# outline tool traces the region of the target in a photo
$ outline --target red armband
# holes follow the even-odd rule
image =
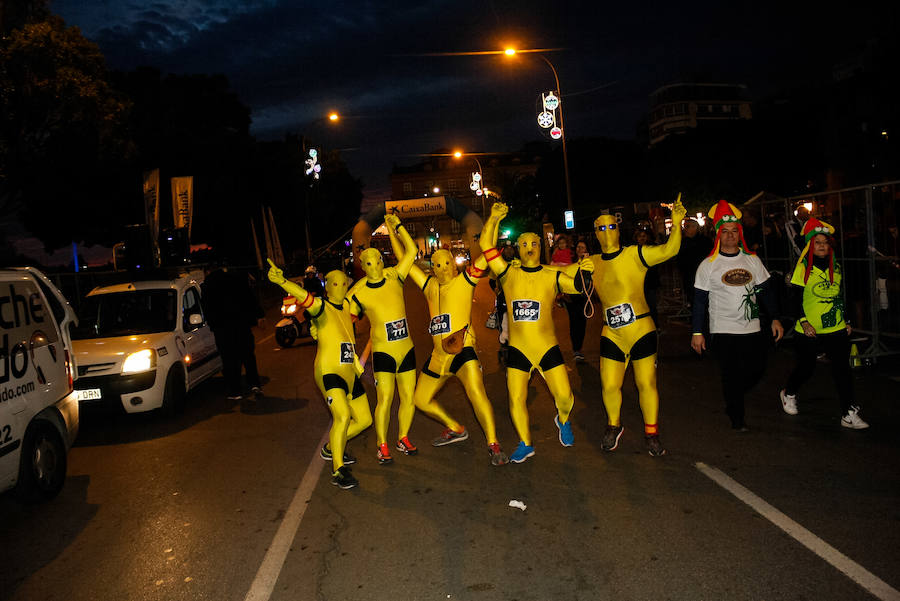
[[[468,274],[475,278],[482,278],[487,270],[479,268],[473,264],[472,264],[467,268]]]
[[[306,299],[302,302],[300,304],[300,308],[304,310],[305,310],[312,306],[312,305],[314,301],[314,297],[312,294],[308,294]]]
[[[492,247],[483,251],[483,254],[488,262],[489,262],[501,256],[500,250],[499,252],[496,247]]]

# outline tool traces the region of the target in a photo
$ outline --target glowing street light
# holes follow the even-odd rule
[[[534,49],[518,50],[509,46],[502,52],[508,57],[512,57],[518,53],[534,53],[548,65],[553,73],[556,85],[555,94],[542,95],[543,112],[538,115],[539,125],[544,128],[550,128],[550,135],[555,139],[561,139],[563,151],[565,182],[566,186],[567,206],[569,210],[573,210],[569,172],[565,131],[561,99],[562,95],[557,70],[550,60],[543,53],[557,49]],[[558,109],[559,115],[559,126],[557,127],[555,121],[555,114]]]
[[[337,122],[340,118],[339,114],[336,112],[332,112],[328,115],[328,119],[332,122]]]

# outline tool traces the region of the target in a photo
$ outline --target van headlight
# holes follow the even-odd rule
[[[145,349],[129,354],[124,360],[122,368],[122,373],[136,373],[150,370],[156,368],[156,353],[150,349]]]

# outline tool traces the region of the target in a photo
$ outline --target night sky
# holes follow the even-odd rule
[[[828,79],[833,63],[859,50],[892,19],[860,7],[840,13],[814,13],[762,3],[661,3],[658,7],[643,3],[428,0],[417,2],[362,1],[190,0],[159,2],[55,0],[50,8],[99,44],[111,68],[128,70],[143,64],[178,73],[224,73],[243,102],[252,109],[251,133],[260,139],[281,139],[287,131],[303,134],[328,146],[348,149],[344,155],[353,174],[364,178],[366,195],[387,195],[391,163],[414,163],[413,155],[448,146],[483,152],[512,151],[541,136],[535,120],[535,97],[554,86],[551,70],[536,57],[520,56],[513,62],[501,56],[432,57],[422,53],[497,50],[510,43],[520,48],[564,48],[547,55],[559,70],[568,139],[591,136],[631,139],[647,108],[648,94],[663,84],[689,80],[748,84],[751,98],[758,99],[809,80]],[[332,108],[346,117],[336,129],[322,119]]]

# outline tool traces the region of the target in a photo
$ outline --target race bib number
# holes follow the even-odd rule
[[[450,314],[445,313],[436,316],[432,318],[429,327],[429,331],[432,336],[451,333],[451,327]]]
[[[385,323],[386,332],[388,341],[396,341],[408,338],[409,334],[406,319],[402,319]]]
[[[616,329],[630,324],[634,322],[636,316],[630,303],[624,303],[606,309],[606,319],[607,323],[611,328]]]
[[[538,321],[540,317],[540,302],[531,300],[514,300],[512,303],[512,313],[514,322],[525,321]]]
[[[347,342],[342,342],[340,350],[340,364],[352,364],[354,356],[354,344]]]

